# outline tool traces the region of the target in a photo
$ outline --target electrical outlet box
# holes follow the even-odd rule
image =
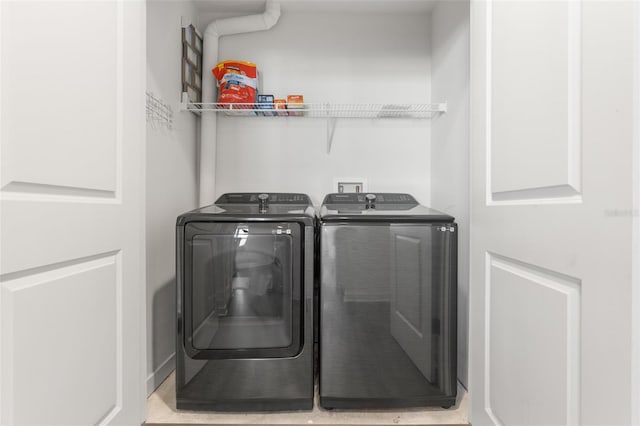
[[[334,187],[337,193],[358,193],[367,191],[367,183],[366,179],[362,178],[334,178]]]

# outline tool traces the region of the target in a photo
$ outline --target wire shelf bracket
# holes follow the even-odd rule
[[[328,155],[331,151],[333,140],[333,136],[334,136],[337,119],[336,117],[327,117],[327,153]]]

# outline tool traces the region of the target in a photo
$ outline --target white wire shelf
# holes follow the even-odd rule
[[[200,115],[207,113],[215,113],[227,116],[254,117],[292,117],[296,118],[303,117],[327,119],[327,153],[330,153],[337,119],[341,118],[372,119],[391,119],[395,118],[424,119],[430,119],[437,115],[447,112],[447,103],[414,104],[410,103],[388,103],[382,104],[360,103],[356,104],[350,103],[303,103],[302,108],[288,109],[277,109],[269,104],[241,103],[197,103],[189,102],[187,93],[182,93],[181,109]]]
[[[421,104],[401,104],[397,103],[379,104],[341,104],[319,103],[304,103],[303,108],[289,109],[277,109],[268,107],[264,104],[244,103],[183,103],[183,109],[198,113],[217,113],[229,116],[235,116],[256,117],[260,116],[279,117],[288,116],[318,118],[368,118],[372,119],[385,118],[431,118],[436,115],[447,111],[447,103]]]

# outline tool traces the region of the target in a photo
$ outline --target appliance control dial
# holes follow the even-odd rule
[[[259,209],[261,213],[263,213],[267,211],[268,207],[269,194],[262,193],[258,195]]]
[[[369,194],[371,193],[365,195],[366,202],[366,207],[369,208],[375,208],[375,204],[376,198],[377,198],[375,194]]]

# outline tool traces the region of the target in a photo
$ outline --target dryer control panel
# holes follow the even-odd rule
[[[264,193],[256,192],[254,193],[230,193],[224,194],[217,199],[216,204],[259,204],[261,200],[261,196],[267,195],[268,199],[267,200],[268,204],[282,204],[309,205],[312,203],[306,194],[298,193]]]

